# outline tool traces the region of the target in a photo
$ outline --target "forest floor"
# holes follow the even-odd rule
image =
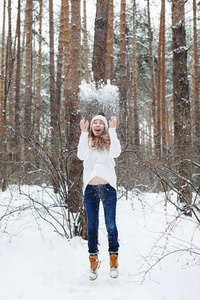
[[[32,217],[30,212],[14,213],[7,221],[3,219],[0,224],[0,265],[1,269],[0,276],[0,300],[16,300],[20,299],[29,300],[37,299],[60,300],[68,299],[73,300],[133,300],[199,300],[200,290],[199,280],[200,276],[200,233],[198,225],[193,218],[180,216],[174,206],[170,204],[165,205],[165,198],[163,194],[133,192],[128,195],[127,200],[120,190],[117,211],[117,220],[120,246],[119,257],[119,276],[116,280],[109,277],[109,261],[107,239],[102,206],[100,208],[99,245],[101,265],[98,278],[92,282],[88,279],[89,263],[88,257],[87,242],[78,237],[71,239],[63,238],[53,231],[53,227],[48,223]],[[5,208],[11,198],[15,205],[20,205],[21,199],[16,186],[10,186],[6,192],[0,192],[1,203],[0,210],[0,218],[5,212]],[[176,196],[171,193],[170,196],[173,201]]]

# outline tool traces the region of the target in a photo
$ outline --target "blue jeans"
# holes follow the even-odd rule
[[[118,232],[116,224],[116,214],[117,194],[115,189],[109,184],[105,184],[101,185],[87,185],[84,195],[85,204],[87,216],[88,224],[88,246],[90,255],[94,255],[98,254],[98,236],[99,214],[99,208],[100,200],[102,201],[104,210],[105,222],[108,235],[109,250],[108,248],[109,253],[117,253],[119,248],[118,237]]]

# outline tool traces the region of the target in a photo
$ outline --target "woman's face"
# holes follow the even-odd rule
[[[94,135],[95,136],[100,136],[104,133],[105,129],[105,126],[103,121],[96,119],[98,120],[94,120],[93,124],[92,122],[92,126],[91,128]]]

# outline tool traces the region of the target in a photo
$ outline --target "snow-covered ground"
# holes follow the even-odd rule
[[[0,300],[15,300],[19,299],[30,300],[36,299],[61,300],[67,299],[74,300],[84,299],[91,300],[127,300],[131,299],[140,300],[199,300],[200,290],[199,280],[200,276],[200,235],[199,228],[193,218],[179,217],[177,211],[169,203],[165,207],[164,194],[142,193],[129,193],[127,201],[119,192],[117,219],[120,246],[119,259],[120,277],[112,280],[109,276],[109,258],[107,250],[107,240],[102,207],[100,213],[99,244],[101,264],[97,280],[93,282],[88,280],[89,260],[88,262],[87,242],[78,237],[68,240],[55,233],[52,226],[36,218],[27,210],[10,215],[8,223],[2,220],[0,224]],[[6,192],[0,192],[0,219],[10,199],[18,206],[25,199],[19,193],[16,186],[10,186]],[[37,187],[30,187],[29,192],[36,191]],[[162,255],[166,258],[158,262]],[[176,196],[171,194],[172,200]],[[175,253],[168,256],[169,252]],[[38,195],[42,191],[38,190]]]

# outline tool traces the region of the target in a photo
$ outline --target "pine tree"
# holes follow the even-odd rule
[[[64,4],[64,34],[63,49],[64,61],[63,76],[64,80],[63,85],[63,92],[64,100],[62,108],[62,114],[64,121],[65,142],[67,147],[68,147],[69,143],[68,135],[69,131],[69,124],[68,120],[70,119],[69,108],[69,104],[71,100],[71,76],[70,57],[71,57],[70,50],[70,32],[69,11],[69,0],[66,0]]]
[[[155,82],[154,69],[154,65],[153,50],[152,31],[151,26],[150,9],[149,0],[147,0],[148,21],[148,27],[149,45],[149,51],[150,63],[151,81],[151,89],[152,103],[151,107],[152,107],[153,127],[153,132],[154,142],[156,139],[156,101]],[[151,132],[150,130],[150,134],[151,136]]]
[[[36,111],[36,139],[39,143],[40,131],[40,127],[41,109],[41,83],[42,65],[42,26],[43,8],[43,0],[40,0],[40,4],[39,19],[39,42],[38,59],[38,63],[37,82],[37,95],[36,100],[37,98]]]
[[[83,38],[84,55],[84,78],[87,83],[89,83],[89,78],[88,61],[88,49],[87,32],[87,13],[86,0],[84,0],[83,4],[84,6],[84,11],[83,26],[84,40]]]
[[[174,113],[174,140],[176,147],[175,157],[177,164],[178,180],[177,184],[178,196],[178,200],[185,205],[185,213],[191,215],[191,210],[190,206],[192,199],[191,187],[189,183],[191,180],[191,167],[186,158],[189,157],[191,150],[191,123],[190,112],[189,89],[189,85],[187,71],[187,53],[186,42],[185,19],[185,0],[172,0],[172,38],[173,60],[173,91]]]
[[[21,21],[21,4],[20,0],[18,0],[18,5],[17,24],[17,54],[16,73],[16,77],[15,75],[16,80],[15,99],[15,143],[16,147],[15,158],[16,161],[19,161],[21,157],[21,150],[20,127],[20,88],[21,68],[21,29],[20,25]]]
[[[166,142],[167,144],[166,137],[166,130],[167,132],[166,123],[166,118],[167,110],[165,98],[166,94],[166,90],[165,85],[166,87],[165,76],[165,0],[162,0],[162,13],[161,33],[161,45],[162,53],[161,72],[161,101],[162,107],[161,120],[162,124],[161,128],[162,146],[162,154],[164,155],[166,152]]]
[[[109,0],[97,0],[96,10],[95,25],[94,46],[93,52],[92,69],[94,76],[94,81],[95,81],[97,85],[103,82],[106,82],[106,46],[107,36],[108,20],[108,16]]]
[[[32,124],[32,29],[33,1],[31,0],[27,0],[26,5],[26,22],[25,26],[26,34],[26,51],[25,56],[26,54],[25,64],[26,62],[25,69],[25,107],[24,128],[24,134],[26,138],[25,137],[24,144],[24,156],[26,160],[30,160],[29,152],[30,154],[29,144],[29,140],[31,136]],[[27,172],[30,168],[30,164],[28,162],[26,165],[26,170]]]
[[[114,67],[113,62],[114,48],[114,27],[113,29],[114,23],[113,25],[114,19],[114,7],[113,0],[110,0],[109,2],[108,15],[108,25],[107,34],[106,53],[106,79],[109,79],[112,84],[113,79],[113,75]]]
[[[57,126],[57,109],[55,109],[56,103],[55,81],[55,71],[54,50],[54,28],[53,7],[53,0],[49,0],[49,36],[50,46],[49,50],[50,58],[50,64],[49,68],[50,76],[50,113],[51,135],[51,140],[50,144],[51,144],[50,154],[53,166],[53,174],[51,179],[53,187],[54,187],[54,191],[56,194],[59,190],[59,183],[58,183],[56,171],[58,166],[57,163],[57,156],[58,158],[57,149],[57,145],[58,147],[57,140],[57,130],[56,132]]]
[[[5,190],[7,185],[6,180],[6,169],[5,160],[4,162],[5,157],[3,154],[5,153],[6,147],[5,138],[6,140],[6,126],[5,128],[6,120],[6,111],[5,90],[5,41],[5,26],[6,6],[6,0],[4,0],[3,7],[3,16],[2,37],[1,58],[1,66],[0,87],[0,140],[0,172],[0,186],[2,190]]]
[[[120,113],[119,118],[120,138],[122,145],[122,147],[125,147],[127,142],[127,70],[126,49],[126,2],[125,0],[121,0],[120,21],[120,43],[119,64],[120,69],[119,82],[119,91],[120,95],[119,104]]]
[[[72,0],[71,13],[71,99],[69,107],[70,122],[69,135],[69,142],[70,140],[69,149],[72,154],[70,157],[68,172],[68,197],[67,201],[70,212],[77,212],[81,206],[82,192],[79,181],[80,177],[80,165],[81,163],[74,152],[78,144],[79,134],[79,127],[78,125],[80,121],[79,102],[78,94],[79,90],[79,86],[81,82],[81,48],[80,44],[81,32],[80,9],[80,0]]]
[[[134,143],[135,149],[139,150],[138,149],[140,143],[139,136],[139,122],[138,115],[139,117],[138,104],[138,95],[137,90],[138,92],[138,87],[137,80],[138,82],[137,71],[137,46],[136,41],[137,43],[136,32],[136,1],[134,0],[133,5],[133,38],[132,45],[133,43],[132,52],[132,56],[133,63],[132,61],[133,75],[133,91],[134,111]]]
[[[197,38],[196,9],[196,0],[193,0],[193,30],[194,50],[194,92],[193,96],[194,106],[194,116],[195,134],[195,138],[194,142],[195,148],[198,152],[199,154],[200,140],[200,108],[199,89],[199,85],[198,66],[198,53]]]

